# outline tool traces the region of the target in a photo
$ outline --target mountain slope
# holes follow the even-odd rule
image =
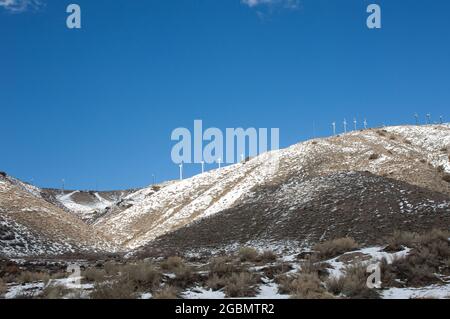
[[[109,244],[107,238],[99,232],[72,215],[44,200],[40,195],[38,189],[7,176],[0,176],[0,255],[11,257],[39,255],[57,255],[74,252],[89,251],[114,250],[113,246]]]
[[[296,175],[284,183],[255,189],[239,204],[218,214],[200,220],[176,231],[165,235],[150,243],[148,249],[177,250],[215,249],[244,245],[259,246],[263,245],[278,246],[283,244],[308,246],[319,241],[350,236],[354,238],[360,243],[368,245],[381,244],[384,236],[389,236],[397,230],[421,232],[430,229],[450,226],[450,196],[387,178],[363,172],[342,172],[305,180]]]
[[[129,249],[137,248],[147,244],[158,237],[177,230],[194,222],[237,207],[250,207],[254,198],[264,199],[259,193],[272,187],[279,188],[287,188],[287,193],[281,193],[285,210],[296,209],[297,202],[305,200],[296,191],[302,194],[310,187],[312,192],[318,186],[311,182],[326,178],[325,184],[329,183],[331,188],[326,193],[332,193],[333,185],[338,189],[335,180],[340,172],[355,174],[350,172],[369,172],[376,177],[359,173],[355,182],[368,183],[367,187],[374,192],[373,207],[382,203],[382,196],[374,183],[370,184],[366,179],[371,180],[377,177],[384,178],[376,182],[389,187],[398,188],[398,197],[404,191],[419,192],[429,192],[417,197],[417,206],[412,208],[420,215],[425,213],[418,209],[429,199],[438,201],[446,212],[450,187],[444,176],[450,172],[448,149],[450,144],[450,128],[445,125],[434,126],[403,126],[352,132],[345,135],[309,141],[295,145],[289,148],[264,154],[249,161],[209,172],[181,181],[169,184],[157,190],[150,188],[131,194],[127,198],[139,197],[130,207],[119,209],[114,209],[94,223],[94,226],[112,237],[115,243]],[[265,208],[274,212],[279,208],[274,203],[278,198],[269,196],[270,200]],[[354,208],[351,197],[346,205],[355,209],[363,209],[364,201]],[[390,212],[393,215],[402,213],[398,207]],[[444,217],[444,226],[448,228],[448,220]],[[316,214],[315,219],[321,219],[322,215]],[[398,186],[395,182],[403,182],[402,187]],[[313,192],[314,196],[323,196]],[[407,201],[414,199],[407,197]]]

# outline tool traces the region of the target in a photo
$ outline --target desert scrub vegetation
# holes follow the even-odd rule
[[[257,250],[251,247],[243,247],[239,250],[238,254],[240,261],[245,262],[254,262],[258,261],[259,257],[259,254]]]
[[[369,156],[369,160],[375,160],[380,158],[380,154],[374,153],[373,153]]]
[[[153,299],[176,299],[178,298],[178,294],[179,292],[177,288],[173,286],[167,285],[165,285],[162,289],[158,291],[153,295]]]
[[[120,274],[120,281],[126,281],[131,283],[140,288],[152,288],[159,284],[162,276],[161,272],[152,264],[148,262],[137,262],[139,263],[124,265]]]
[[[327,292],[322,283],[320,279],[316,274],[312,273],[302,273],[297,276],[293,281],[287,283],[287,285],[284,289],[288,291],[289,295],[294,299],[329,299],[334,297],[331,294]]]
[[[442,178],[444,181],[450,183],[450,174],[444,174]]]
[[[90,299],[136,299],[138,295],[137,294],[134,286],[131,282],[124,280],[111,280],[104,282],[96,282],[93,290],[90,295]]]
[[[248,271],[241,271],[237,272],[227,272],[220,275],[217,273],[210,273],[210,274],[206,282],[206,287],[215,291],[223,289],[227,297],[250,297],[255,296],[257,289],[257,284],[260,283],[260,276],[256,274],[252,273]]]
[[[72,291],[62,285],[50,285],[49,283],[39,295],[40,300],[41,299],[62,299],[68,295]]]
[[[86,281],[91,282],[101,282],[105,280],[106,278],[106,274],[105,270],[96,268],[87,268],[86,270],[82,272],[82,276]]]
[[[7,288],[6,282],[5,284],[4,282],[0,277],[0,296],[6,293],[8,289]]]
[[[317,256],[321,259],[328,259],[336,257],[342,254],[359,248],[359,245],[355,241],[355,240],[349,237],[344,238],[340,238],[320,243],[314,246],[313,250],[314,250]]]
[[[167,271],[173,271],[177,268],[184,266],[185,262],[184,261],[181,257],[176,256],[173,256],[169,257],[165,260],[161,262],[160,266],[162,270]]]
[[[260,254],[259,259],[262,263],[271,263],[276,261],[278,257],[276,253],[270,250],[265,250]]]
[[[368,288],[367,283],[368,274],[366,265],[362,263],[348,265],[344,270],[344,274],[338,278],[332,277],[327,280],[326,283],[327,290],[337,296],[345,297],[355,299],[378,299],[379,297],[377,290]]]
[[[255,296],[256,292],[256,285],[258,284],[259,280],[258,276],[252,273],[248,272],[241,272],[239,273],[234,273],[229,276],[222,278],[224,287],[224,291],[227,297],[232,297],[230,298],[239,297],[251,297]]]
[[[24,271],[17,277],[17,281],[22,284],[27,283],[39,282],[43,282],[44,284],[48,283],[50,279],[50,275],[46,273],[40,272],[36,272]]]
[[[420,287],[441,282],[441,279],[435,274],[450,275],[450,244],[448,239],[450,235],[448,231],[434,230],[423,234],[402,233],[401,238],[406,238],[397,242],[412,249],[406,257],[396,259],[390,264],[384,260],[381,264],[382,273],[387,285],[392,286],[396,286],[400,285],[408,287]]]
[[[227,275],[232,273],[235,272],[239,272],[242,268],[235,264],[231,258],[227,257],[215,257],[210,260],[210,261],[208,266],[210,275],[217,274],[215,275],[222,276]]]

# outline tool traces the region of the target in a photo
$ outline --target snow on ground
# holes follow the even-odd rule
[[[382,291],[381,294],[383,299],[424,299],[428,298],[433,299],[450,299],[450,283],[445,285],[433,285],[425,287],[419,288],[390,288]]]
[[[359,253],[369,256],[371,259],[363,261],[361,262],[368,265],[373,264],[381,262],[384,258],[389,265],[397,259],[404,258],[409,254],[410,250],[409,248],[405,248],[401,251],[394,253],[390,253],[382,251],[385,247],[369,247],[371,248],[366,248],[349,252],[335,258],[326,261],[324,262],[330,265],[329,272],[331,277],[338,278],[344,275],[345,271],[346,264],[339,260],[342,256]]]

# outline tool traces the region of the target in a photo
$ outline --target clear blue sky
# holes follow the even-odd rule
[[[16,177],[47,187],[59,187],[61,178],[66,178],[67,188],[114,189],[143,186],[151,183],[153,173],[158,181],[177,178],[179,169],[171,161],[170,152],[174,143],[170,139],[171,130],[181,126],[191,128],[195,119],[202,119],[205,127],[280,127],[281,147],[312,137],[314,120],[317,135],[330,135],[332,121],[367,117],[370,125],[412,123],[414,111],[424,116],[429,111],[437,121],[439,114],[449,118],[450,90],[450,2],[446,0],[425,1],[399,0],[348,1],[300,0],[297,9],[281,4],[250,7],[239,0],[133,0],[41,0],[41,6],[31,5],[16,13],[4,6],[9,0],[0,0],[0,169]],[[82,7],[82,30],[66,29],[66,6],[74,1]],[[366,26],[366,6],[375,2],[382,6],[382,30],[368,30]],[[185,168],[190,175],[199,171],[198,164]]]

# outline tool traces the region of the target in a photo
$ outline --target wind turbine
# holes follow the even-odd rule
[[[440,116],[440,124],[443,124],[444,120],[443,122],[443,116]]]
[[[419,125],[419,116],[416,112],[414,115],[416,123],[416,125]]]
[[[244,162],[245,159],[244,154],[241,154],[241,162]]]
[[[205,162],[203,161],[201,161],[202,175],[204,172],[204,166]]]
[[[221,158],[218,158],[217,162],[218,162],[219,169],[221,169],[221,160],[222,162]]]
[[[335,137],[336,133],[336,122],[333,122],[332,124],[333,130],[333,134]]]
[[[344,127],[344,133],[347,133],[347,122],[345,118],[343,123]]]
[[[354,125],[354,129],[356,132],[357,128],[357,121],[355,117],[353,121]]]
[[[65,179],[62,179],[62,194],[64,194],[65,188]]]
[[[430,124],[431,124],[431,114],[428,113],[426,116],[427,118],[427,125]]]
[[[366,119],[364,119],[364,128],[366,131],[367,127],[368,124]]]
[[[180,180],[180,181],[183,180],[183,163],[182,163],[180,164],[179,165]]]
[[[156,181],[155,174],[152,174],[152,177],[153,185],[157,184],[156,183]]]

